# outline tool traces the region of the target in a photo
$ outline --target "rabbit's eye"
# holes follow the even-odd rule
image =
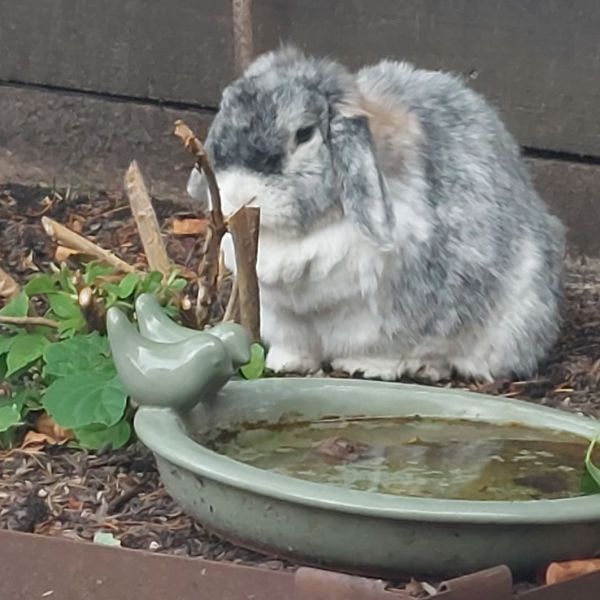
[[[305,143],[310,140],[313,136],[315,130],[315,126],[311,126],[298,129],[295,136],[296,144],[300,145],[301,144]]]

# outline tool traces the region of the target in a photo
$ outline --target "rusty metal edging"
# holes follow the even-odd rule
[[[69,540],[0,530],[0,600],[130,600],[134,598],[151,600],[412,600],[406,591],[391,589],[382,581],[303,567],[294,572],[278,571],[223,562],[213,562],[198,558],[187,558],[116,548]],[[503,566],[448,581],[434,598],[441,600],[595,600],[600,597],[600,573],[591,574],[554,586],[539,588],[513,596],[511,572]]]

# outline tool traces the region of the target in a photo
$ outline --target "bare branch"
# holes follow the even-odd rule
[[[45,231],[48,236],[55,241],[63,245],[78,251],[79,253],[92,256],[122,272],[136,272],[136,269],[112,253],[106,250],[54,220],[44,216],[42,219],[42,224]]]
[[[132,213],[134,217],[150,270],[159,272],[166,276],[172,271],[172,265],[167,253],[158,222],[143,176],[137,162],[133,161],[130,165],[125,175],[124,182]]]
[[[0,316],[0,324],[11,325],[18,325],[45,326],[54,328],[58,328],[59,324],[57,321],[41,317],[26,316],[24,317]]]

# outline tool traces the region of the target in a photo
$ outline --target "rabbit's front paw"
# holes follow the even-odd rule
[[[336,359],[331,362],[331,366],[336,371],[340,371],[352,375],[360,374],[367,379],[380,379],[386,381],[393,381],[399,378],[399,364],[398,360],[381,357],[362,357],[360,358],[342,358]]]
[[[419,381],[434,383],[449,379],[451,375],[450,365],[446,362],[439,360],[431,360],[429,361],[417,359],[408,359],[401,362],[400,374]]]
[[[276,373],[293,373],[303,375],[318,372],[321,367],[320,361],[308,354],[302,353],[293,353],[279,346],[272,346],[269,350],[266,360],[266,367]]]

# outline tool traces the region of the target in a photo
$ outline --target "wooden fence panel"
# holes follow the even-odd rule
[[[543,149],[600,156],[600,2],[594,0],[343,0],[254,0],[254,28],[257,52],[272,48],[282,41],[292,41],[314,53],[330,53],[355,67],[387,56],[407,59],[429,68],[449,69],[462,73],[499,107],[522,145]],[[30,83],[216,107],[221,89],[234,75],[230,0],[18,0],[0,2],[0,80]]]
[[[0,80],[47,85],[126,96],[193,103],[202,106],[214,106],[223,86],[233,75],[233,56],[231,10],[228,0],[1,0],[0,5]]]
[[[471,83],[497,105],[522,144],[530,147],[600,156],[600,2],[594,0],[367,0],[254,0],[255,37],[258,52],[273,47],[281,40],[292,41],[312,52],[333,54],[354,67],[387,57],[407,59],[427,68],[454,70],[471,78]]]

